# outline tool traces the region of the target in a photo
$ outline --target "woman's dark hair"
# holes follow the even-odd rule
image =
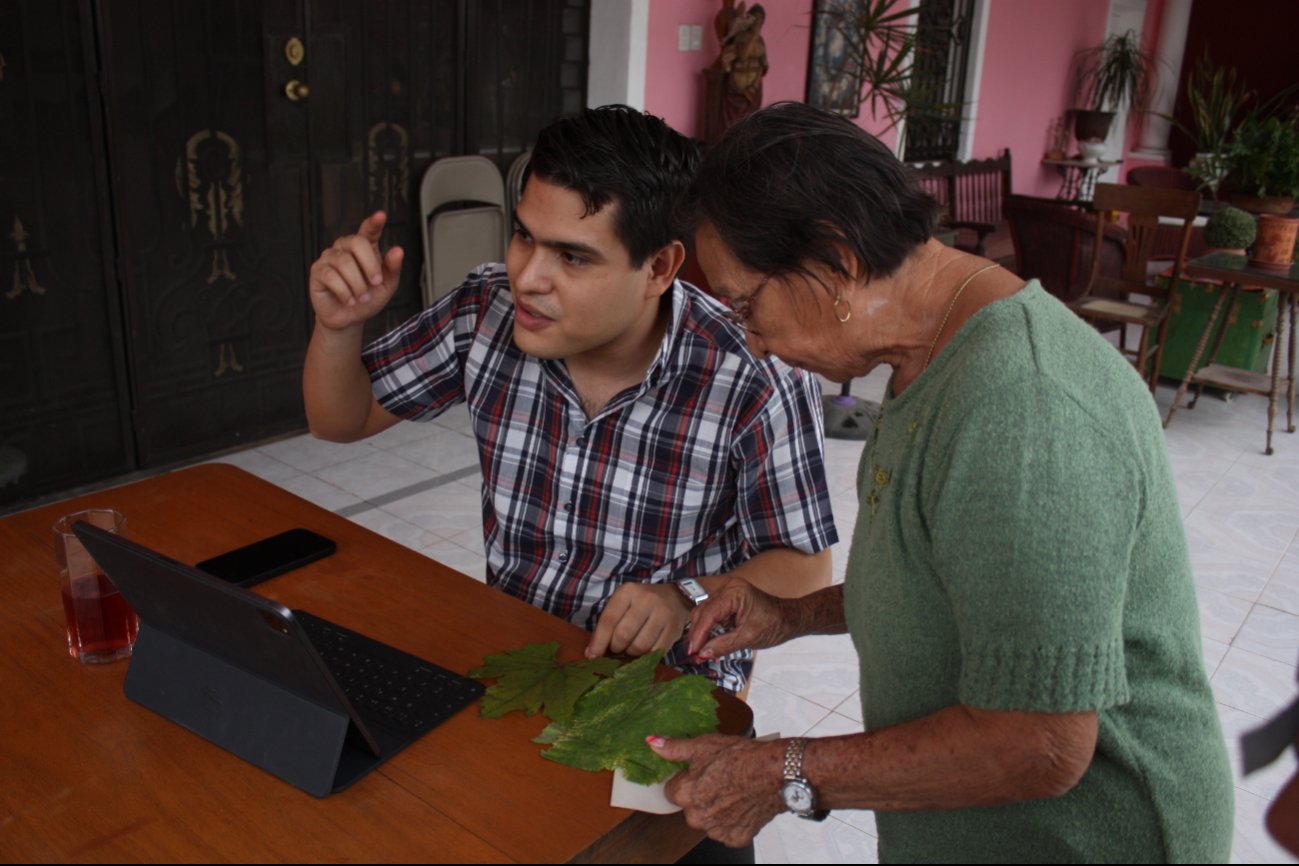
[[[579,193],[590,216],[612,202],[618,205],[614,226],[616,234],[628,251],[632,267],[640,268],[648,256],[675,240],[686,240],[686,231],[679,205],[700,163],[699,144],[677,132],[659,118],[623,105],[606,105],[552,123],[539,133],[524,180],[531,176]]]
[[[867,277],[891,275],[915,248],[931,238],[939,213],[938,203],[918,186],[911,171],[877,139],[843,117],[799,103],[785,102],[765,107],[739,120],[708,150],[683,207],[690,232],[704,222],[711,223],[730,252],[746,267],[766,275],[801,274],[813,278],[809,263],[819,263],[841,276],[850,276],[849,266],[835,245],[845,246],[859,261]]]

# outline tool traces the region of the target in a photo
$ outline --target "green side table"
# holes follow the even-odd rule
[[[1226,366],[1262,373],[1266,371],[1276,331],[1278,300],[1278,292],[1273,289],[1241,290],[1228,313],[1228,325],[1216,362]],[[1214,305],[1227,287],[1215,282],[1179,280],[1171,293],[1169,325],[1160,370],[1160,376],[1179,380],[1183,378],[1199,338],[1206,326]],[[1168,278],[1161,276],[1154,279],[1157,284],[1166,285]]]

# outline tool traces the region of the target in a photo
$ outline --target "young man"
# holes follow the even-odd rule
[[[477,439],[483,476],[484,533],[490,584],[594,631],[587,656],[670,648],[681,639],[694,600],[683,589],[714,591],[740,577],[776,595],[799,596],[830,583],[829,546],[837,541],[824,474],[819,385],[812,378],[773,359],[755,358],[724,307],[675,277],[686,253],[674,211],[699,162],[697,146],[653,117],[623,106],[605,106],[553,124],[538,135],[505,265],[481,265],[457,290],[363,351],[361,326],[386,304],[397,284],[404,253],[377,247],[386,217],[381,211],[364,220],[357,235],[341,238],[312,265],[309,294],[317,317],[303,377],[310,430],[319,438],[349,442],[378,433],[402,419],[428,421],[457,402],[467,402]],[[731,690],[742,689],[752,665],[746,652],[695,668]],[[668,661],[688,668],[678,646]]]

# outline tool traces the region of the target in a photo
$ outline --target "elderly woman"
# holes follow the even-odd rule
[[[894,370],[876,429],[863,452],[857,477],[860,505],[844,583],[799,599],[777,599],[736,580],[694,612],[689,651],[707,659],[744,647],[770,647],[804,634],[850,633],[859,655],[864,734],[764,742],[714,735],[688,740],[649,739],[658,754],[690,764],[667,788],[692,824],[729,845],[743,844],[783,810],[816,820],[836,808],[877,810],[881,861],[1227,861],[1232,836],[1233,782],[1204,666],[1187,548],[1157,411],[1142,380],[1115,349],[1034,282],[932,239],[936,207],[884,146],[850,122],[800,104],[782,104],[755,112],[730,130],[707,156],[693,192],[699,262],[755,348],[842,383],[886,363]],[[712,626],[730,619],[735,629],[710,638]]]

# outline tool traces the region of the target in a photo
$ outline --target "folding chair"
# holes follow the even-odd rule
[[[421,181],[420,196],[421,222],[425,260],[423,299],[426,307],[453,290],[473,268],[482,263],[503,261],[509,234],[504,183],[495,164],[482,155],[447,157],[437,160],[430,165]]]

